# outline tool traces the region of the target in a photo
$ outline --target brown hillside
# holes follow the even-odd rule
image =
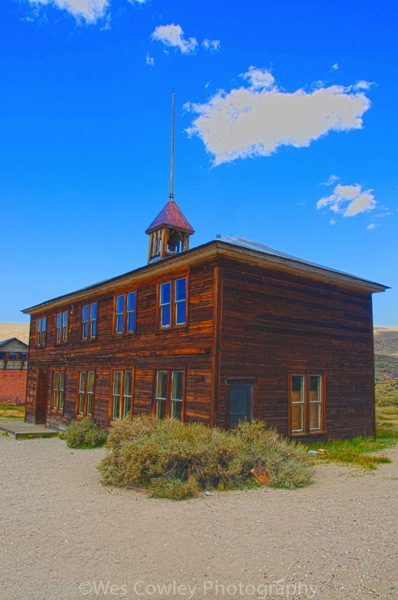
[[[398,327],[374,327],[374,334],[375,361],[376,369],[376,379],[389,379],[392,373],[398,373]]]
[[[27,344],[29,340],[29,324],[16,324],[10,323],[0,322],[0,341],[2,341],[14,337]]]

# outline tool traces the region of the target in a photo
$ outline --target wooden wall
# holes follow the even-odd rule
[[[186,373],[186,390],[185,419],[209,422],[212,390],[211,359],[213,340],[214,281],[214,263],[208,262],[182,270],[166,270],[161,276],[144,278],[137,283],[116,286],[106,293],[75,303],[70,297],[68,303],[49,312],[35,315],[32,321],[27,396],[27,422],[34,422],[36,417],[37,391],[37,369],[48,370],[47,387],[47,422],[51,427],[64,429],[76,416],[79,375],[79,371],[96,370],[94,419],[103,425],[108,425],[108,412],[111,394],[112,370],[132,368],[134,372],[134,413],[150,413],[154,408],[154,372],[159,369],[184,369]],[[176,279],[188,276],[188,325],[161,331],[157,326],[157,285],[162,282]],[[135,333],[117,334],[113,332],[114,299],[116,295],[129,292],[137,290],[137,316]],[[98,330],[96,340],[81,340],[81,323],[82,305],[98,301]],[[51,409],[52,370],[66,367],[65,384],[65,407],[62,415]],[[56,346],[56,314],[68,309],[69,319],[69,335],[67,344]],[[45,348],[36,348],[36,320],[47,315],[47,342]]]
[[[228,420],[228,379],[238,377],[255,378],[255,414],[283,434],[288,434],[288,372],[322,374],[326,377],[326,436],[343,438],[355,435],[374,435],[373,344],[371,295],[275,270],[247,265],[225,258],[221,260],[223,305],[221,319],[221,373],[218,400],[217,423],[225,427]]]

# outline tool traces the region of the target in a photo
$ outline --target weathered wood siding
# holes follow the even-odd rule
[[[229,406],[228,380],[237,377],[255,378],[255,414],[283,434],[288,434],[288,372],[322,374],[326,376],[326,436],[344,438],[356,435],[374,435],[373,344],[371,295],[281,271],[261,268],[224,258],[219,261],[222,280],[221,369],[216,420],[220,426],[227,426]]]
[[[83,301],[75,302],[70,297],[68,303],[47,313],[35,315],[32,320],[27,398],[27,421],[34,422],[36,395],[36,370],[40,368],[49,369],[47,388],[47,423],[52,427],[64,429],[76,416],[79,379],[80,371],[95,370],[95,388],[94,418],[102,425],[107,425],[111,390],[112,370],[132,368],[134,372],[134,385],[133,396],[134,414],[154,412],[154,372],[160,369],[184,369],[186,373],[186,385],[185,420],[199,420],[209,422],[211,411],[212,378],[211,373],[211,357],[213,341],[214,277],[214,265],[209,262],[177,270],[167,270],[160,276],[146,278],[131,284],[117,285],[105,294],[92,295]],[[188,277],[188,320],[186,326],[162,330],[157,327],[157,287],[159,283],[184,277]],[[132,333],[114,334],[114,301],[116,295],[129,292],[137,290],[136,332]],[[82,305],[98,301],[97,336],[95,340],[81,340]],[[65,402],[63,414],[51,409],[52,371],[65,367]],[[56,345],[56,314],[65,310],[69,313],[69,328],[68,343]],[[45,348],[36,348],[36,318],[47,316],[47,340]]]

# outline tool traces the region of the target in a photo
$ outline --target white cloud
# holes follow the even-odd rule
[[[327,208],[336,214],[340,214],[345,217],[351,217],[374,209],[376,205],[376,201],[373,194],[373,190],[363,190],[359,184],[353,185],[345,185],[338,184],[331,195],[320,199],[316,205],[317,209]]]
[[[335,71],[339,69],[339,65],[340,64],[336,63],[332,65],[331,70],[331,71]]]
[[[250,66],[247,72],[241,75],[244,79],[248,80],[250,85],[249,89],[259,91],[276,89],[275,82],[275,78],[269,70],[265,69],[259,69],[253,66]]]
[[[147,52],[146,59],[146,64],[149,66],[154,66],[155,62],[154,58],[148,53]]]
[[[321,87],[311,91],[300,89],[294,92],[286,92],[278,87],[273,76],[268,70],[251,67],[242,77],[249,82],[249,87],[240,87],[228,93],[222,90],[215,94],[206,104],[187,104],[186,108],[199,115],[187,131],[191,135],[196,135],[202,139],[208,152],[214,156],[214,165],[252,156],[268,156],[283,146],[305,147],[330,131],[343,131],[362,128],[362,116],[370,107],[370,102],[363,92],[354,92],[351,88],[335,85],[328,87]]]
[[[83,18],[88,23],[92,23],[105,16],[106,10],[110,4],[110,0],[27,0],[33,5],[53,5],[58,8],[65,10],[77,18]]]
[[[340,179],[336,174],[331,174],[326,182],[321,183],[321,185],[330,186],[334,184],[334,183]]]
[[[333,217],[329,222],[330,225],[335,225],[336,223],[336,221]]]
[[[376,224],[372,223],[373,224],[369,224],[367,227],[367,230],[372,230],[376,228]]]
[[[183,54],[193,53],[198,45],[196,38],[184,39],[184,33],[180,25],[169,24],[171,25],[158,26],[151,35],[152,39],[161,42],[166,46],[178,48]]]
[[[375,86],[375,82],[370,82],[363,80],[361,80],[357,82],[352,86],[353,91],[354,90],[366,90],[370,89],[374,84]]]
[[[220,40],[214,40],[204,39],[202,43],[202,46],[207,50],[214,51],[218,51],[220,47],[221,43]]]
[[[77,19],[82,19],[89,23],[93,23],[104,17],[107,13],[107,9],[111,6],[111,0],[26,0],[32,5],[38,6],[41,5],[52,5],[56,7],[67,11]],[[128,0],[129,3],[133,5],[139,4],[140,5],[144,4],[149,0]],[[110,29],[110,23],[108,19],[102,30]]]

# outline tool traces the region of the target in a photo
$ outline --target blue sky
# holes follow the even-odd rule
[[[0,303],[0,321],[25,322],[21,309],[144,265],[148,256],[145,229],[168,200],[170,147],[170,109],[172,88],[176,94],[176,144],[175,199],[196,231],[190,246],[206,243],[218,234],[246,237],[294,255],[393,287],[387,293],[374,295],[374,320],[376,325],[398,325],[397,260],[398,219],[397,120],[398,76],[398,11],[391,0],[335,0],[321,3],[310,0],[250,0],[246,2],[157,0],[2,0],[0,8],[0,230],[3,252]]]

